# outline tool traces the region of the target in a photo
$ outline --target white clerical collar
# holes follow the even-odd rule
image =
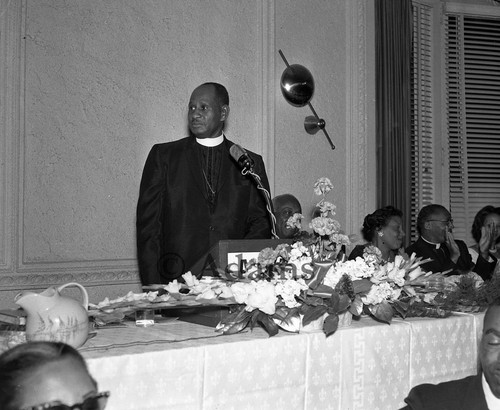
[[[495,396],[491,390],[491,389],[485,377],[484,372],[482,375],[482,386],[487,405],[488,409],[491,410],[500,410],[500,399]]]
[[[204,146],[209,147],[214,147],[220,145],[224,140],[224,134],[222,134],[218,137],[212,138],[199,139],[201,138],[196,138],[197,143]]]
[[[423,237],[421,237],[423,241],[427,242],[427,243],[432,245],[435,246],[436,249],[439,249],[441,245],[441,243],[434,243],[427,240]]]

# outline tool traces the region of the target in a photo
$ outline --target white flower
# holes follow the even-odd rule
[[[323,279],[323,284],[332,288],[335,288],[343,274],[342,270],[336,268],[340,265],[332,265],[325,276],[324,281]]]
[[[309,251],[307,247],[303,246],[302,242],[297,242],[292,245],[292,247],[289,253],[289,261],[292,262],[300,261],[302,262],[306,261],[306,260],[310,262],[311,260]]]
[[[286,225],[287,228],[296,228],[300,230],[301,228],[301,222],[304,217],[302,214],[298,213],[295,213],[287,220]]]
[[[369,305],[375,305],[380,303],[385,300],[391,301],[397,299],[400,295],[401,289],[394,290],[388,282],[383,282],[379,284],[373,285],[367,295],[361,297],[364,304]]]
[[[412,281],[426,273],[420,268],[422,267],[418,266],[417,267],[410,271],[408,277],[409,275],[409,280]]]
[[[241,304],[246,304],[249,294],[254,291],[254,287],[253,282],[248,283],[242,282],[237,282],[231,285],[231,290],[234,296],[236,303]]]
[[[217,296],[213,289],[209,288],[211,287],[207,287],[203,289],[201,293],[200,293],[196,296],[196,300],[201,299],[215,299]]]
[[[219,297],[222,298],[226,299],[234,296],[232,291],[231,288],[225,285],[219,287],[214,290]]]
[[[387,267],[384,265],[376,269],[370,279],[371,282],[375,284],[379,284],[387,281],[388,277]]]
[[[392,264],[393,263],[389,263],[388,265],[387,263],[387,276],[389,280],[393,281],[397,285],[401,287],[404,285],[405,279],[405,271],[404,269],[400,269],[396,263]]]
[[[330,235],[334,233],[338,233],[340,229],[340,223],[337,221],[330,218],[326,218],[321,216],[313,219],[309,225],[310,228],[320,236]]]
[[[371,266],[376,266],[381,264],[382,260],[382,254],[379,248],[373,245],[370,245],[365,247],[363,253],[363,257],[366,263]]]
[[[395,257],[394,263],[395,267],[402,268],[403,268],[406,262],[406,261],[403,256],[402,256],[399,254],[398,253]]]
[[[258,309],[267,314],[272,315],[274,314],[276,309],[277,297],[275,293],[275,287],[272,283],[262,280],[254,284],[255,286],[254,291],[248,295],[246,302],[247,306],[246,310],[251,311]]]
[[[326,201],[320,201],[317,205],[320,211],[321,215],[321,216],[326,217],[330,212],[332,216],[336,215],[336,205],[330,202]]]
[[[349,236],[346,235],[341,233],[335,233],[329,236],[331,237],[329,238],[331,242],[336,244],[339,246],[346,245],[350,245],[351,243]]]
[[[392,301],[399,299],[400,296],[402,291],[402,288],[397,288],[395,289],[393,288],[392,294],[389,300]]]
[[[314,191],[316,195],[324,195],[333,189],[333,185],[328,177],[321,177],[315,182],[314,187]]]
[[[276,295],[281,296],[285,304],[289,308],[291,308],[300,306],[300,303],[296,300],[295,296],[299,296],[302,290],[307,290],[308,286],[302,278],[297,280],[291,280],[281,281],[277,283],[275,289]]]
[[[165,290],[166,290],[170,293],[179,293],[180,288],[180,284],[178,282],[176,278],[175,280],[169,283],[165,286]]]
[[[188,287],[192,287],[198,284],[199,282],[197,278],[193,275],[192,275],[191,271],[189,271],[182,275],[182,277],[185,281],[185,282]]]

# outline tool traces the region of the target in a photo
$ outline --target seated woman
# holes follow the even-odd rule
[[[363,223],[362,234],[367,243],[363,245],[357,245],[352,251],[349,256],[349,261],[358,257],[362,257],[367,247],[372,246],[376,247],[380,252],[380,256],[383,261],[390,262],[394,261],[395,257],[398,253],[403,253],[402,247],[405,234],[402,228],[402,212],[391,206],[378,209],[373,213],[366,216]]]
[[[497,246],[500,246],[500,208],[496,208],[490,205],[488,205],[479,210],[474,219],[471,232],[476,244],[468,248],[469,252],[475,265],[472,270],[481,276],[485,280],[490,279],[500,258],[500,252]],[[486,263],[477,263],[481,257],[483,262],[486,261]]]
[[[29,342],[15,347],[0,355],[0,408],[4,410],[28,410],[48,409],[67,410],[75,408],[81,409],[104,410],[109,393],[98,393],[96,383],[89,373],[85,362],[81,355],[73,348],[63,343],[47,342]]]

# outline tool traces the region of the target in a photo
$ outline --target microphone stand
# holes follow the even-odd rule
[[[260,176],[254,172],[252,168],[244,167],[241,172],[244,176],[248,174],[253,178],[256,183],[258,190],[263,191],[266,202],[266,208],[270,217],[271,223],[271,232],[274,239],[280,239],[276,233],[276,219],[272,211],[271,200],[270,193],[266,190],[262,184]]]

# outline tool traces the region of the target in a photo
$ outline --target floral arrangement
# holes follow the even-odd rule
[[[398,255],[394,262],[385,263],[381,258],[380,251],[374,247],[369,247],[363,256],[349,261],[337,261],[326,268],[313,262],[309,248],[298,242],[291,245],[280,245],[275,249],[266,248],[260,252],[258,260],[273,268],[264,270],[266,274],[253,281],[236,283],[230,286],[236,302],[241,306],[220,323],[217,330],[227,334],[238,332],[250,324],[252,327],[259,323],[270,335],[276,334],[280,328],[290,331],[296,331],[316,320],[324,319],[322,330],[328,336],[334,333],[338,328],[341,315],[350,314],[357,316],[366,313],[379,320],[390,323],[395,313],[405,317],[409,312],[411,298],[418,299],[416,288],[432,282],[439,274],[426,273],[419,268],[421,264],[429,262],[413,255],[409,258]]]
[[[259,276],[251,280],[236,282],[230,286],[235,300],[240,306],[220,323],[215,330],[228,334],[237,333],[249,325],[253,327],[259,323],[271,336],[277,334],[280,327],[285,330],[297,332],[303,327],[324,316],[323,331],[328,335],[332,334],[338,329],[339,314],[346,312],[350,305],[348,296],[341,290],[337,291],[321,285],[321,268],[313,265],[310,249],[299,242],[292,244],[279,244],[276,249],[266,248],[259,253],[258,260],[259,265],[267,267],[261,270]]]
[[[316,203],[317,213],[309,225],[313,233],[302,231],[292,246],[285,244],[278,245],[275,249],[267,248],[260,252],[257,259],[249,262],[243,281],[231,285],[235,300],[240,306],[219,324],[216,330],[226,333],[239,332],[248,325],[252,327],[259,323],[271,335],[275,335],[280,327],[289,331],[297,331],[313,322],[324,319],[323,330],[328,337],[337,330],[341,316],[350,315],[360,316],[364,311],[389,324],[395,311],[394,304],[401,296],[411,294],[412,290],[404,290],[409,283],[424,274],[419,267],[424,261],[414,257],[405,259],[399,256],[393,263],[384,264],[377,248],[368,247],[364,256],[353,261],[347,261],[339,255],[340,247],[351,244],[350,239],[341,229],[340,223],[333,218],[336,214],[336,206],[325,198],[334,188],[329,178],[321,177],[314,183],[314,193],[322,198]],[[296,227],[300,232],[303,215],[294,214],[287,222],[288,227]],[[405,314],[409,309],[402,303],[397,305],[397,311]]]
[[[351,298],[351,309],[354,315],[359,315],[363,312],[369,313],[378,320],[389,323],[396,312],[404,318],[408,313],[410,304],[401,303],[402,298],[409,300],[417,297],[419,287],[431,282],[442,275],[424,272],[419,266],[429,261],[418,257],[413,254],[410,258],[406,255],[396,255],[394,262],[386,262],[382,259],[380,250],[374,246],[367,246],[362,257],[336,264],[326,274],[323,282],[326,286],[335,287],[341,279],[347,277],[353,282],[355,291]]]
[[[322,177],[317,180],[314,185],[314,191],[316,195],[321,196],[320,200],[316,205],[318,215],[310,222],[309,226],[312,230],[312,235],[305,232],[301,233],[303,237],[298,239],[312,247],[313,258],[320,261],[327,260],[333,261],[336,257],[343,245],[350,245],[350,238],[341,229],[341,224],[333,218],[336,214],[336,205],[326,200],[326,195],[335,188],[328,177]],[[287,226],[290,228],[296,227],[300,232],[303,217],[304,218],[302,214],[294,214],[287,222]]]

